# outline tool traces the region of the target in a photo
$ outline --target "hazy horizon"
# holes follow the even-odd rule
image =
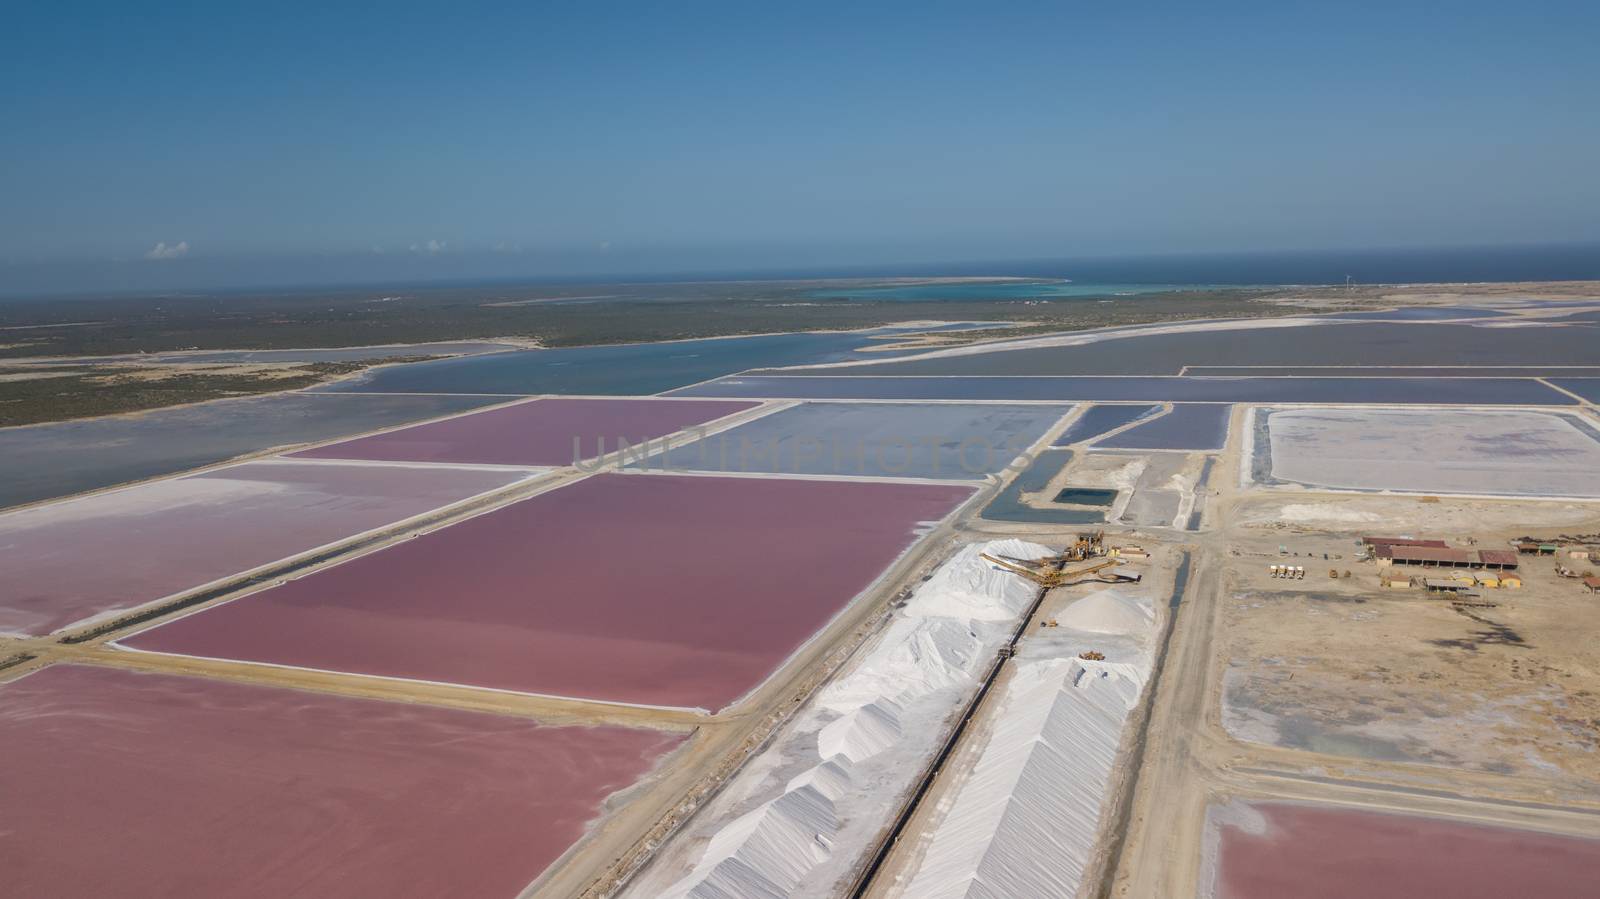
[[[154,266],[132,261],[40,267],[36,278],[14,277],[0,284],[0,299],[81,297],[195,291],[216,292],[412,289],[440,289],[457,286],[659,283],[949,277],[1019,277],[1110,284],[1213,285],[1243,286],[1352,283],[1485,282],[1600,280],[1600,242],[1493,246],[1368,248],[1211,253],[1128,255],[1074,258],[965,259],[785,264],[778,262],[750,268],[695,267],[691,253],[642,257],[638,268],[605,271],[580,268],[543,270],[517,268],[520,258],[474,257],[376,260],[360,255],[297,260],[298,265],[285,267],[275,261],[188,258]],[[28,271],[19,266],[9,274]]]

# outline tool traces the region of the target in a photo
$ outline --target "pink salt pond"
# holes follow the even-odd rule
[[[943,518],[974,493],[965,486],[730,477],[604,474],[592,477],[126,638],[120,644],[135,649],[468,685],[621,703],[717,710],[756,687],[911,546],[927,524]]]
[[[1217,829],[1219,855],[1212,895],[1215,899],[1351,899],[1409,899],[1432,896],[1454,899],[1504,899],[1531,895],[1546,899],[1591,899],[1600,892],[1600,841],[1473,824],[1444,819],[1372,812],[1336,807],[1264,802],[1240,803],[1213,810],[1210,826]]]
[[[755,407],[757,403],[741,401],[552,398],[529,401],[305,450],[292,455],[302,458],[537,466],[566,466],[580,460],[618,453],[623,443],[637,445]]]
[[[552,727],[521,718],[314,694],[280,688],[59,664],[0,686],[0,798],[0,892],[13,896],[402,897],[515,896],[584,835],[608,795],[636,783],[684,739],[678,734],[610,727]]]
[[[526,472],[283,462],[252,462],[0,514],[0,632],[39,636],[93,618],[108,616],[417,516],[526,479]]]

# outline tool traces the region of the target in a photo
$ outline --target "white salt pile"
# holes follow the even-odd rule
[[[886,697],[919,696],[966,681],[984,647],[984,642],[969,620],[948,618],[901,618],[893,621],[886,630],[879,648],[846,677],[837,680],[818,695],[817,703],[824,708],[846,712]]]
[[[790,895],[802,876],[816,863],[826,858],[831,848],[824,834],[831,833],[838,827],[833,801],[813,785],[807,784],[791,789],[730,823],[711,838],[701,865],[675,888],[662,897],[694,896],[703,899],[782,899]]]
[[[816,732],[815,766],[788,780],[782,792],[716,830],[690,873],[657,894],[668,899],[770,899],[796,895],[805,876],[834,853],[841,829],[840,803],[858,783],[869,782],[863,768],[870,762],[909,784],[915,769],[897,767],[889,750],[902,741],[907,710],[947,688],[973,684],[993,657],[985,651],[1036,598],[1037,586],[980,558],[981,553],[1033,560],[1052,553],[1045,547],[1014,539],[964,547],[917,588],[907,605],[855,668],[819,693],[812,708],[833,717]],[[848,847],[852,853],[866,850],[864,845]]]
[[[1056,619],[1060,626],[1092,633],[1138,636],[1146,634],[1153,628],[1153,611],[1142,602],[1113,589],[1105,589],[1071,603]]]
[[[900,718],[901,706],[890,699],[879,699],[848,712],[824,727],[818,734],[818,754],[823,757],[842,756],[853,762],[864,761],[892,746],[901,736]]]
[[[1098,822],[1125,719],[1138,701],[1146,673],[1142,666],[1068,659],[1021,663],[996,714],[990,739],[938,825],[903,895],[926,899],[1020,899],[1076,895],[1096,840]]]
[[[852,765],[849,759],[839,756],[807,770],[791,779],[786,785],[786,790],[792,791],[804,786],[813,786],[830,800],[839,800],[852,785]]]
[[[928,617],[943,616],[976,620],[1014,620],[1037,596],[1037,588],[1026,580],[980,558],[984,554],[1002,558],[1037,559],[1053,554],[1047,548],[1018,540],[1001,540],[979,545],[967,545],[941,567],[919,588],[915,597],[905,610],[907,617]]]

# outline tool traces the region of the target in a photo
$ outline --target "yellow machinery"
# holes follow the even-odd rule
[[[1104,544],[1104,534],[1102,530],[1091,533],[1078,533],[1075,543],[1059,557],[1066,561],[1082,561],[1094,556],[1103,556],[1107,554],[1107,550]]]
[[[983,554],[980,557],[1011,572],[1022,576],[1046,588],[1051,588],[1079,582],[1105,569],[1117,566],[1119,561],[1113,558],[1100,558],[1070,563],[1065,558],[1069,553],[1062,556],[1050,557],[1035,561],[1009,559]]]
[[[1073,544],[1059,554],[1034,560],[1008,560],[1015,564],[1021,564],[1034,569],[1052,568],[1058,570],[1067,564],[1081,562],[1114,554],[1104,544],[1103,530],[1091,533],[1080,533]]]

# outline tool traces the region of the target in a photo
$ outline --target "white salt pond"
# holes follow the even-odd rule
[[[1577,414],[1522,410],[1484,410],[1323,408],[1319,409],[1256,409],[1251,477],[1259,483],[1356,490],[1527,497],[1600,497],[1600,431]]]

